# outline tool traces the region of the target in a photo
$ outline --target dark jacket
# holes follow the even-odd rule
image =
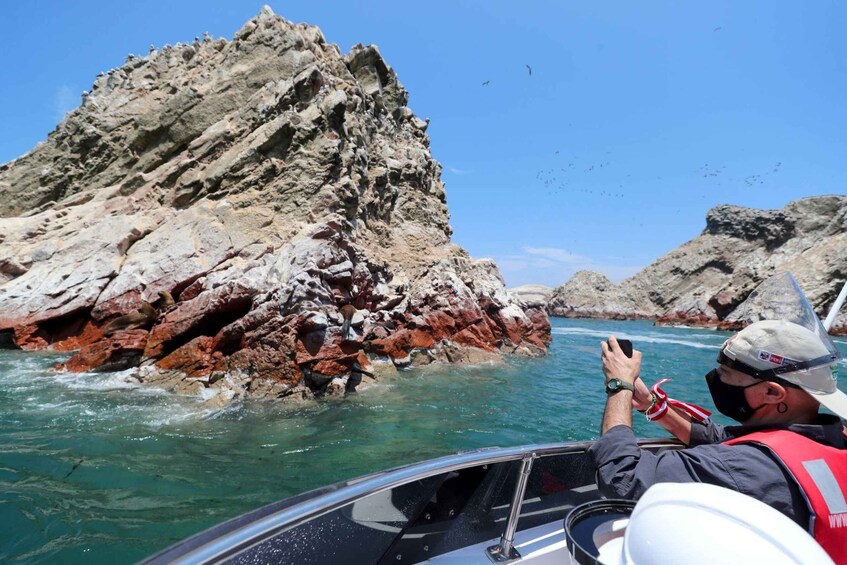
[[[724,445],[718,442],[766,429],[778,429],[773,426],[740,426],[722,427],[708,420],[704,423],[692,422],[690,447],[679,450],[664,450],[657,454],[638,449],[632,428],[622,425],[612,428],[593,445],[588,452],[597,470],[598,484],[602,494],[608,497],[636,500],[653,484],[661,482],[702,482],[730,488],[758,499],[782,512],[807,530],[809,523],[809,509],[801,490],[789,473],[768,449],[754,444]],[[781,427],[824,444],[843,449],[847,448],[841,420],[832,415],[820,415],[818,423],[810,425],[792,425]]]

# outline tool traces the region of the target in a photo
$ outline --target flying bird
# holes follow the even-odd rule
[[[714,27],[713,32],[717,32],[723,29],[720,26],[715,28]]]
[[[482,83],[482,86],[488,86],[490,84],[490,80],[487,80]]]
[[[528,70],[529,76],[533,75],[532,74],[532,68],[531,66],[527,64],[526,67]]]

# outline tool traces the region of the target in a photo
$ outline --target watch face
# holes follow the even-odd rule
[[[634,391],[634,387],[626,383],[619,379],[615,378],[610,380],[606,384],[606,390],[607,394],[613,394],[618,392],[624,390]]]

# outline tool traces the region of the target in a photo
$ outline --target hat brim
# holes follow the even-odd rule
[[[841,418],[847,420],[847,394],[839,390],[831,393],[824,393],[807,389],[805,387],[801,387],[823,406]]]

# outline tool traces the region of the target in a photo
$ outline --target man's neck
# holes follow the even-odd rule
[[[766,425],[770,425],[785,426],[795,424],[815,424],[818,419],[818,412],[798,411],[796,412],[788,412],[784,414],[775,413],[769,414],[764,414],[759,418],[745,422],[745,425],[753,425],[757,426]]]

